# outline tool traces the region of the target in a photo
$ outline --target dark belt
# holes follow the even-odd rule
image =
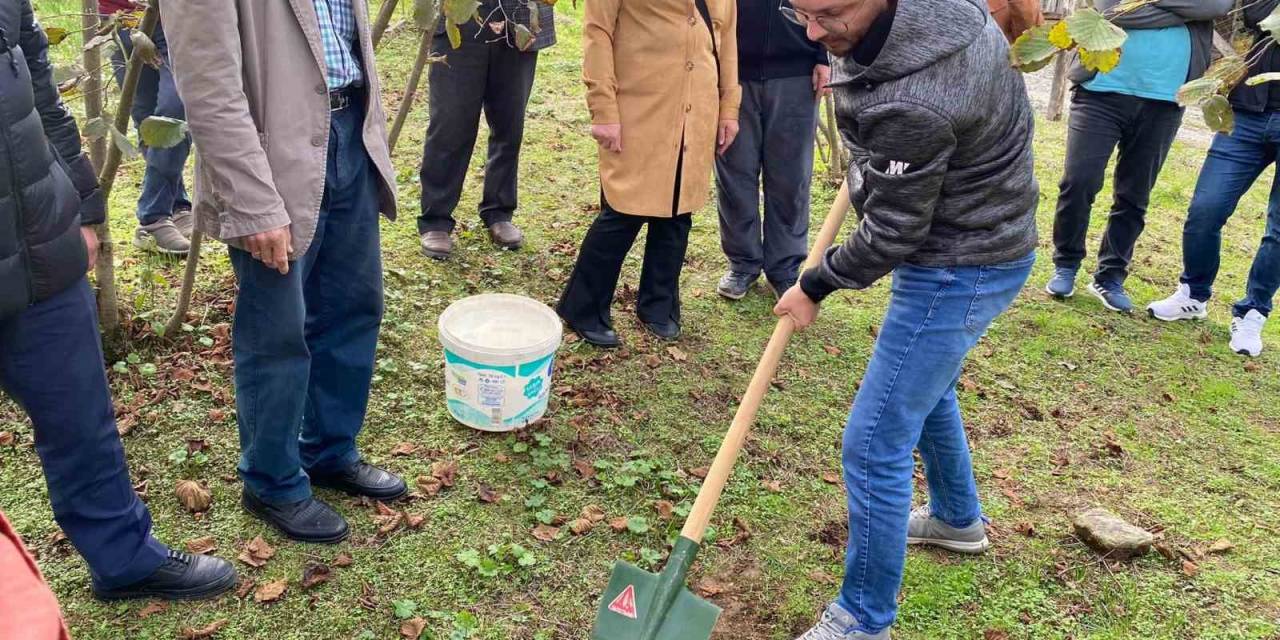
[[[328,92],[330,111],[339,111],[347,108],[357,101],[363,91],[362,87],[350,86]]]

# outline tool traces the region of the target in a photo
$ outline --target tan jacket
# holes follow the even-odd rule
[[[195,206],[201,231],[240,247],[238,238],[290,225],[295,256],[305,253],[314,238],[325,181],[330,118],[321,35],[312,0],[165,0],[162,4],[162,17],[178,87],[196,146]],[[388,149],[378,75],[374,67],[366,0],[351,0],[356,14],[368,95],[363,134],[365,147],[382,179],[379,210],[392,219],[395,215],[395,176]]]
[[[593,124],[622,124],[622,153],[600,150],[599,164],[602,187],[610,206],[623,213],[655,217],[671,217],[677,164],[684,140],[684,161],[678,214],[699,210],[707,201],[714,162],[718,120],[737,120],[741,97],[737,68],[736,0],[708,0],[721,64],[717,72],[710,33],[692,0],[586,0],[584,27],[585,52],[583,73]]]

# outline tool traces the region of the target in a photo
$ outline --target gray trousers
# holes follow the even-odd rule
[[[755,275],[763,272],[770,283],[793,284],[806,255],[810,210],[810,188],[816,132],[817,104],[810,76],[797,77],[742,82],[743,94],[740,115],[740,132],[733,145],[716,163],[720,228],[722,248],[733,271]],[[762,176],[764,203],[762,220],[760,204]]]

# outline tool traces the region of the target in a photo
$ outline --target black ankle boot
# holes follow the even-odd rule
[[[197,600],[214,598],[234,588],[238,580],[237,572],[229,562],[215,557],[189,554],[171,549],[165,563],[148,577],[136,583],[113,589],[108,589],[93,585],[94,594],[98,599],[107,601],[132,599]]]

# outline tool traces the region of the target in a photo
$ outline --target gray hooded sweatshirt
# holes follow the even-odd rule
[[[856,150],[849,177],[854,205],[861,216],[861,224],[844,245],[831,248],[819,268],[807,272],[800,284],[809,296],[818,301],[836,289],[864,289],[904,262],[931,267],[1001,264],[1027,256],[1038,243],[1035,214],[1039,196],[1033,163],[1034,118],[1021,73],[1010,66],[1005,36],[990,17],[984,0],[899,0],[891,27],[881,50],[869,66],[859,65],[852,56],[833,57],[834,87],[838,125],[847,145]]]

